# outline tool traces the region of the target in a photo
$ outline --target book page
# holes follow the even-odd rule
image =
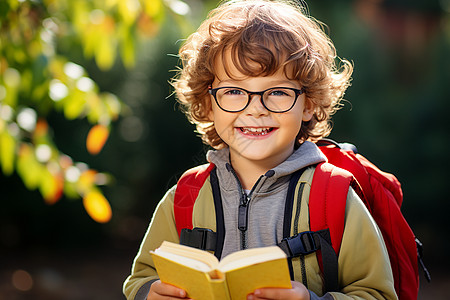
[[[164,241],[161,245],[157,250],[160,250],[168,253],[172,253],[176,255],[196,260],[208,265],[210,269],[215,268],[219,262],[217,258],[212,254],[208,252],[202,250],[187,246]]]
[[[193,269],[207,273],[211,271],[211,266],[206,263],[203,262],[195,259],[183,256],[178,255],[170,252],[167,252],[161,249],[157,249],[153,252],[158,255],[174,262],[184,265]]]
[[[221,260],[217,269],[225,273],[230,270],[236,269],[251,265],[282,258],[286,258],[286,254],[277,246],[267,247],[248,249],[232,253]]]
[[[275,288],[292,288],[288,265],[286,258],[282,258],[254,264],[246,267],[229,270],[226,274],[226,279],[231,299],[245,299],[248,294],[259,288],[266,288],[270,287]]]
[[[156,252],[151,252],[155,266],[161,281],[183,289],[187,292],[187,297],[198,300],[229,300],[228,293],[228,289],[225,280],[222,275],[222,279],[218,278],[211,279],[210,276],[221,277],[218,273],[203,272],[179,263],[155,253]]]

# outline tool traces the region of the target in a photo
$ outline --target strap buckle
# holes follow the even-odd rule
[[[199,228],[197,227],[193,229],[189,229],[185,228],[181,230],[180,239],[180,244],[208,251],[215,251],[216,243],[216,233],[210,229],[206,228]]]
[[[314,231],[306,231],[297,234],[291,237],[285,238],[282,240],[278,246],[284,250],[288,255],[290,257],[295,257],[301,255],[307,255],[317,251],[320,247],[319,248],[320,243],[316,243],[314,236]]]

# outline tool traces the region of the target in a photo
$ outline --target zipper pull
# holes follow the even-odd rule
[[[247,230],[248,220],[248,207],[249,197],[246,195],[245,194],[243,201],[243,203],[239,205],[238,216],[238,229],[241,231],[245,231]]]

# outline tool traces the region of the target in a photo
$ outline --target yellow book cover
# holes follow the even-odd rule
[[[162,281],[184,289],[190,298],[197,300],[242,300],[256,289],[266,287],[291,288],[291,284],[286,255],[279,247],[275,246],[242,250],[231,254],[220,261],[211,253],[197,249],[165,241],[159,248],[151,252],[159,276]]]

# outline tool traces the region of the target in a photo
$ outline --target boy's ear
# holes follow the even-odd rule
[[[207,115],[209,120],[209,121],[214,122],[214,115],[213,111],[212,106],[213,105],[211,100],[210,97],[212,96],[208,96],[208,99],[205,100],[208,102],[204,102],[209,104],[207,109],[209,110]]]
[[[304,107],[302,120],[303,122],[307,122],[311,120],[314,113],[314,106],[312,102],[307,98],[305,98],[305,103]]]
[[[208,117],[209,121],[214,122],[214,114],[211,107],[209,109]]]

